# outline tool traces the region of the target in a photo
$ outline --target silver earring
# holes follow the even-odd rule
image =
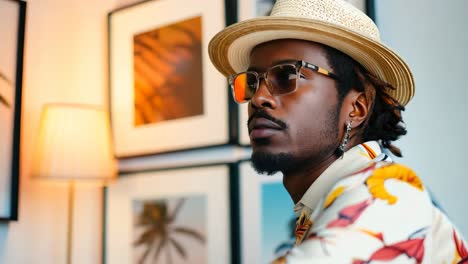
[[[339,151],[341,155],[341,157],[344,153],[350,137],[350,132],[352,129],[352,121],[349,121],[346,126],[346,130],[342,143],[339,147]]]

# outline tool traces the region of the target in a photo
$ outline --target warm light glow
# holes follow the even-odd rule
[[[72,104],[49,104],[44,107],[42,114],[32,173],[34,177],[53,179],[80,180],[105,180],[113,178],[116,173],[116,164],[112,154],[109,122],[107,114],[102,108],[95,106]]]

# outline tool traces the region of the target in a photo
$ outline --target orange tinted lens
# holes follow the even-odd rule
[[[256,83],[256,77],[254,74],[250,73],[243,73],[236,76],[233,83],[234,96],[236,101],[239,102],[244,102],[250,100],[255,89]]]
[[[233,86],[234,91],[234,95],[235,99],[237,102],[241,102],[245,101],[245,93],[247,85],[246,81],[247,77],[246,74],[240,74],[239,76],[238,74],[234,80],[234,88]]]

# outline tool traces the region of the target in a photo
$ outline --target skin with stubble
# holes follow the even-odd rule
[[[249,117],[248,128],[253,151],[252,160],[255,169],[262,173],[272,174],[280,171],[284,174],[283,183],[296,204],[316,178],[339,157],[334,153],[341,143],[347,122],[353,121],[353,128],[359,127],[367,116],[368,103],[363,94],[353,89],[340,101],[335,80],[308,69],[302,69],[303,77],[299,81],[299,87],[295,92],[283,95],[271,95],[267,88],[264,79],[249,104]],[[289,61],[303,60],[329,70],[333,72],[321,44],[299,40],[276,40],[256,46],[251,54],[249,69],[260,73],[280,62]],[[357,129],[353,129],[347,149],[362,142],[360,136],[355,136]]]

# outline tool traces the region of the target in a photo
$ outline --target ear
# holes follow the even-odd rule
[[[358,127],[362,125],[367,119],[369,113],[370,103],[364,92],[359,92],[355,90],[352,90],[349,95],[350,95],[350,99],[351,105],[349,115],[349,120],[353,122],[353,127]]]

